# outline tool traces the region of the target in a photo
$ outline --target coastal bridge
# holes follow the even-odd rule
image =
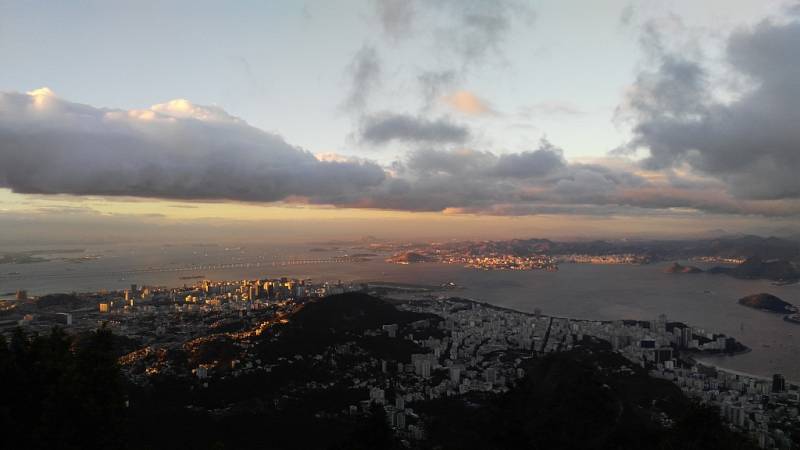
[[[301,265],[320,264],[345,263],[365,262],[368,259],[362,257],[340,256],[335,257],[315,258],[293,258],[282,260],[268,261],[244,262],[197,264],[187,265],[175,267],[152,267],[119,271],[113,273],[123,275],[144,273],[176,272],[199,271],[207,270],[211,271],[233,269],[271,267],[277,267]]]
[[[85,271],[41,273],[29,273],[25,274],[16,272],[0,274],[0,280],[19,280],[35,278],[80,278],[88,276],[94,276],[127,277],[139,274],[162,273],[172,273],[227,270],[236,269],[265,268],[321,264],[341,264],[365,262],[370,259],[360,256],[332,256],[328,257],[299,257],[268,261],[215,262],[200,264],[188,264],[169,266],[152,266],[127,269],[123,268],[116,270],[112,269],[96,271],[95,270]]]

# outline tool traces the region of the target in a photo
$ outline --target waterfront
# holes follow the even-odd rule
[[[767,281],[739,280],[720,275],[662,273],[666,263],[641,266],[562,264],[558,272],[532,271],[486,271],[433,263],[405,265],[387,264],[379,256],[369,262],[355,263],[349,262],[281,265],[285,262],[306,258],[319,259],[341,255],[343,251],[310,252],[306,247],[221,247],[180,246],[141,248],[115,246],[103,248],[87,248],[88,254],[98,254],[99,258],[78,263],[58,261],[0,266],[0,294],[24,288],[33,296],[51,292],[87,291],[125,288],[131,284],[175,286],[195,282],[180,277],[204,275],[214,279],[232,279],[285,276],[320,280],[371,280],[434,285],[452,281],[463,288],[448,293],[528,312],[537,308],[550,315],[600,320],[631,319],[652,320],[662,313],[674,320],[733,336],[753,350],[749,353],[728,357],[701,358],[706,362],[728,369],[767,377],[782,372],[789,380],[800,381],[800,326],[782,320],[782,316],[739,306],[736,301],[743,296],[760,292],[770,292],[793,304],[800,304],[800,286],[775,286]],[[216,264],[221,263],[255,263],[260,265],[192,271],[158,271],[131,273],[131,270],[166,267],[183,267],[193,264]]]

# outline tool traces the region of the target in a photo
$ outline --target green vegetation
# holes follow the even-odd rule
[[[549,354],[530,363],[523,381],[505,395],[497,396],[483,394],[425,402],[414,407],[426,416],[429,426],[428,448],[465,450],[474,449],[755,449],[755,445],[744,437],[728,430],[722,423],[716,411],[690,402],[677,387],[667,381],[654,379],[616,353],[595,348],[579,348],[568,352]]]
[[[760,293],[747,296],[742,298],[738,301],[741,305],[765,311],[777,313],[791,313],[795,311],[795,309],[792,305],[773,295],[766,293]]]
[[[293,315],[289,323],[275,326],[266,334],[258,344],[258,349],[262,360],[272,361],[279,357],[291,357],[297,354],[311,355],[324,352],[329,346],[351,342],[378,358],[408,361],[412,353],[424,353],[424,349],[408,341],[363,335],[363,331],[378,329],[387,324],[395,324],[399,326],[398,336],[414,331],[413,323],[428,320],[428,327],[420,327],[419,335],[432,334],[430,325],[435,326],[442,319],[437,316],[399,310],[389,303],[363,293],[347,293],[328,297],[323,301],[309,302]]]
[[[123,381],[116,360],[111,332],[102,328],[86,337],[79,346],[61,330],[56,328],[47,336],[27,336],[20,329],[15,332],[9,344],[0,336],[0,379],[3,383],[3,392],[0,396],[0,422],[4,427],[4,448],[49,449],[91,449],[120,448],[124,415],[124,394]]]

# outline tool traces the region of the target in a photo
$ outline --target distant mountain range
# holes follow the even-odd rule
[[[762,260],[782,260],[791,261],[800,260],[800,243],[796,241],[773,237],[766,238],[757,236],[748,236],[708,239],[680,240],[630,240],[608,241],[604,240],[565,242],[561,242],[538,238],[475,242],[460,242],[440,244],[440,248],[461,248],[477,255],[493,253],[510,254],[515,256],[581,254],[593,255],[636,254],[647,256],[652,261],[676,260],[703,257],[726,259],[739,259],[758,258]]]
[[[682,274],[709,273],[710,274],[723,274],[742,279],[764,279],[786,283],[795,282],[800,280],[800,272],[796,267],[795,263],[785,260],[773,260],[765,261],[758,257],[751,257],[740,264],[733,267],[728,267],[716,266],[704,271],[696,266],[685,266],[676,262],[664,269],[665,273]]]
[[[748,279],[767,279],[775,281],[795,281],[800,279],[800,273],[791,261],[783,260],[773,260],[765,261],[758,257],[753,257],[748,259],[741,264],[733,268],[721,267],[716,267],[709,269],[708,273],[718,273],[727,274],[737,278]]]

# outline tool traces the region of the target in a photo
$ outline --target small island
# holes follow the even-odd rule
[[[664,273],[683,274],[688,274],[701,273],[704,271],[698,267],[692,266],[684,266],[678,263],[679,262],[674,262],[673,264],[664,269]]]
[[[789,314],[797,312],[797,308],[792,305],[773,295],[766,293],[760,293],[747,296],[742,298],[738,301],[741,305],[765,311],[784,314]]]
[[[393,256],[386,261],[397,264],[412,264],[426,262],[433,262],[434,259],[426,255],[411,251],[401,253]]]

